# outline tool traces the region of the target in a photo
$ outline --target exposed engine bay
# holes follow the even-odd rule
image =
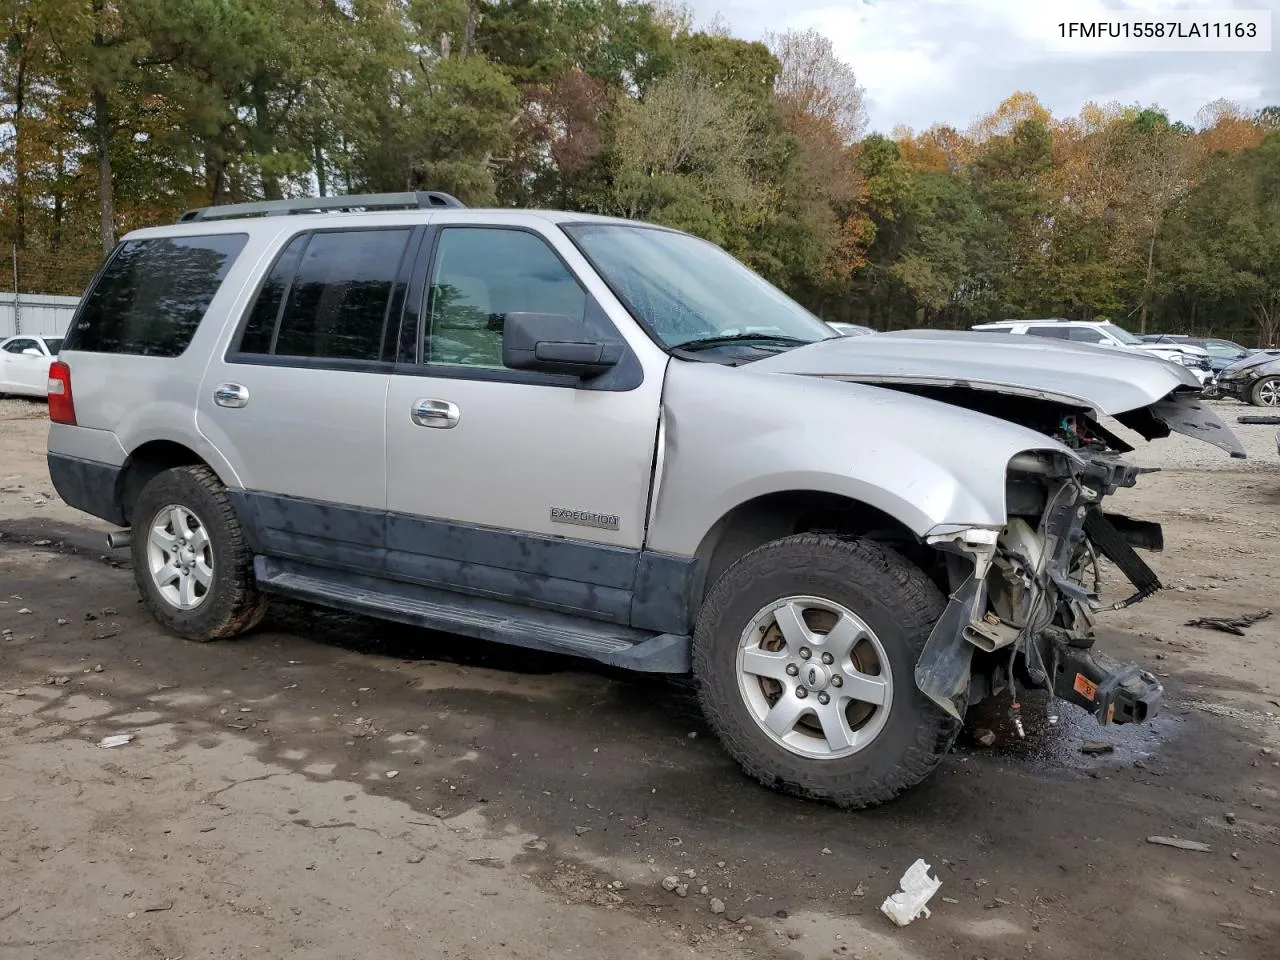
[[[1073,453],[1022,453],[1009,464],[1007,488],[1008,523],[1000,532],[968,531],[931,543],[946,554],[951,600],[916,665],[918,687],[948,712],[960,718],[967,706],[999,693],[1011,692],[1017,729],[1020,690],[1047,690],[1051,723],[1056,719],[1056,702],[1063,699],[1092,713],[1101,724],[1141,722],[1156,714],[1163,689],[1154,675],[1137,667],[1121,664],[1093,650],[1095,617],[1100,611],[1120,609],[1146,599],[1162,588],[1158,576],[1136,551],[1164,549],[1160,525],[1105,511],[1104,500],[1121,488],[1134,486],[1145,470],[1126,463],[1122,456],[1134,448],[1100,424],[1089,409],[1049,400],[958,388],[906,387],[910,391],[1010,420],[1054,438]],[[1187,392],[1115,418],[1150,440],[1178,432],[1207,439],[1237,455],[1238,442],[1196,395]],[[1109,560],[1130,581],[1132,592],[1105,603],[1099,595],[1099,558]]]

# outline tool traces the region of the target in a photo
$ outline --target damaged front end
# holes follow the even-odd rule
[[[1017,704],[1020,690],[1047,690],[1052,720],[1055,700],[1066,700],[1092,713],[1101,724],[1141,722],[1156,714],[1163,689],[1153,675],[1134,666],[1123,665],[1093,650],[1095,614],[1104,608],[1098,593],[1098,557],[1108,558],[1132,582],[1133,593],[1111,607],[1116,610],[1146,598],[1162,588],[1159,579],[1133,548],[1163,549],[1160,526],[1105,513],[1101,502],[1119,488],[1134,486],[1141,470],[1123,462],[1086,417],[1062,419],[1063,426],[1088,437],[1071,452],[1020,453],[1008,466],[1008,519],[1003,529],[970,528],[935,530],[927,541],[945,555],[952,588],[950,601],[929,639],[915,668],[918,687],[950,714],[961,719],[967,706],[1008,690]]]

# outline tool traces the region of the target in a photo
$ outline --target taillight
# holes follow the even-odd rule
[[[72,389],[70,368],[65,362],[55,361],[50,366],[48,378],[48,399],[49,415],[52,422],[62,424],[77,425]]]

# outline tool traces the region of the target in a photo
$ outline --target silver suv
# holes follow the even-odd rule
[[[925,778],[955,741],[966,706],[1000,693],[1049,705],[1066,699],[1108,723],[1141,721],[1155,710],[1162,690],[1153,676],[1092,651],[1099,556],[1109,557],[1134,583],[1127,605],[1161,587],[1134,547],[1160,549],[1160,527],[1104,512],[1104,498],[1139,475],[1121,456],[1132,448],[1100,422],[1108,414],[1149,440],[1180,430],[1242,455],[1231,432],[1197,401],[1194,376],[1157,358],[992,335],[931,331],[844,338],[715,246],[667,228],[569,213],[465,209],[445,194],[407,194],[237,205],[192,211],[175,224],[128,234],[103,266],[82,301],[50,378],[49,469],[66,502],[122,527],[144,603],[167,630],[195,641],[227,638],[254,628],[273,595],[648,672],[693,674],[706,717],[728,751],[760,782],[790,793],[856,808],[885,802]]]

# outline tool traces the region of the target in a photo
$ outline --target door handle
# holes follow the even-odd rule
[[[419,399],[413,405],[411,412],[411,418],[418,426],[446,429],[452,428],[458,424],[460,417],[460,411],[456,404],[447,401],[432,399]]]
[[[232,383],[221,383],[214,390],[214,401],[217,405],[230,408],[242,408],[248,403],[249,395],[247,388],[241,385]]]

